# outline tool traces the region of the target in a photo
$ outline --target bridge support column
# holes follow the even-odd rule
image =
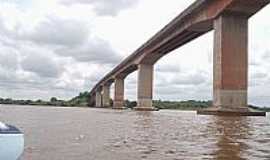
[[[124,104],[124,78],[120,78],[118,77],[116,78],[115,79],[115,86],[114,97],[114,101],[113,108],[116,109],[125,109]]]
[[[106,84],[102,86],[103,90],[103,94],[102,98],[103,104],[102,102],[104,108],[105,107],[110,107],[110,84]]]
[[[248,109],[247,98],[248,76],[248,18],[242,15],[230,14],[227,13],[217,18],[214,22],[214,66],[213,99],[213,108],[205,110],[198,111],[199,114],[211,114],[230,115],[249,116],[262,115],[266,114],[262,112],[253,112]]]
[[[96,103],[95,105],[95,98],[96,100],[95,95],[90,95],[90,97],[88,99],[88,106],[91,107],[95,107]]]
[[[96,100],[95,101],[96,105],[94,106],[98,107],[102,107],[102,98],[101,89],[97,89],[96,92],[96,97],[95,95]]]
[[[137,101],[137,105],[135,108],[135,110],[146,111],[152,111],[156,109],[152,106],[153,84],[153,65],[145,64],[140,64],[138,67],[138,80]]]

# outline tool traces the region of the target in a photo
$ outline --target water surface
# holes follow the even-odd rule
[[[108,109],[68,108],[62,108],[30,106],[10,106],[0,105],[0,121],[15,125],[25,132],[25,150],[21,160],[136,160],[140,159],[145,160],[182,160],[187,159],[191,160],[212,159],[223,160],[252,159],[261,159],[270,160],[270,116],[264,117],[227,117],[205,116],[199,116],[194,112],[165,110],[156,112],[151,112],[119,111]]]

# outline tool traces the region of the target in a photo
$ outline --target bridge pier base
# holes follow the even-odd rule
[[[124,78],[118,78],[120,77],[116,78],[115,79],[115,85],[114,96],[114,100],[113,109],[125,109],[124,104]]]
[[[199,110],[198,109],[197,114],[202,115],[209,115],[226,116],[266,116],[266,112],[262,112],[253,110],[252,109],[248,109],[244,111],[237,111],[234,109],[232,109],[224,110],[224,108],[212,107],[208,109],[205,109]]]
[[[96,92],[96,94],[95,99],[96,97],[95,102],[95,107],[102,107],[102,98],[101,89],[97,89]]]
[[[153,84],[153,65],[145,64],[140,64],[138,67],[138,80],[137,101],[137,105],[134,109],[138,111],[153,111],[157,110],[152,106],[152,102]]]
[[[105,107],[110,107],[110,84],[105,84],[105,86],[104,84],[102,88],[103,90],[103,95],[102,99],[103,103],[102,102],[104,108]]]
[[[214,22],[214,63],[213,70],[214,68],[213,101],[213,107],[209,109],[205,110],[198,111],[198,114],[223,115],[252,116],[264,116],[266,112],[257,112],[249,109],[247,101],[248,73],[248,18],[243,15],[239,15],[235,14],[225,13],[217,18]]]

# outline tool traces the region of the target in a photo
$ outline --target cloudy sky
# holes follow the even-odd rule
[[[174,0],[167,1],[162,0],[45,0],[0,0],[0,97],[10,97],[20,99],[47,99],[54,96],[64,99],[70,98],[82,91],[90,90],[97,81],[169,22],[195,0],[188,0],[184,1]],[[206,100],[212,98],[212,81],[213,31],[163,57],[155,66],[154,98],[168,100],[184,100],[191,99]],[[270,23],[269,19],[270,11],[270,5],[250,19],[249,42],[249,99],[250,103],[270,106],[270,53]],[[137,73],[135,72],[126,78],[126,98],[136,99],[136,91]]]

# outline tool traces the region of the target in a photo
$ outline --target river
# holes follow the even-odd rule
[[[253,160],[261,159],[270,160],[270,116],[264,117],[232,117],[198,116],[196,112],[165,110],[154,112],[139,112],[128,110],[123,111],[108,109],[74,108],[65,108],[33,106],[12,106],[0,105],[0,121],[10,124],[15,125],[23,131],[25,135],[25,151],[20,160],[195,160],[208,159],[227,160],[248,159]]]

